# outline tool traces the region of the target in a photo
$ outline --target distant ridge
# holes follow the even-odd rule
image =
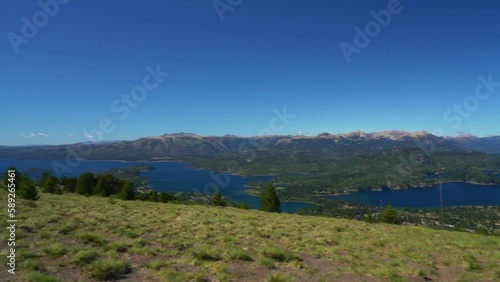
[[[424,150],[443,151],[473,151],[500,154],[500,136],[495,136],[479,138],[471,135],[454,137],[439,137],[424,131],[409,132],[397,130],[390,130],[366,133],[358,130],[350,133],[342,134],[333,134],[325,132],[314,136],[296,135],[274,135],[243,137],[227,134],[223,136],[202,136],[191,133],[182,132],[178,133],[167,133],[160,136],[146,137],[131,141],[84,142],[93,144],[92,152],[86,159],[104,160],[121,159],[130,161],[155,159],[159,158],[177,160],[200,156],[213,156],[225,153],[256,151],[274,151],[278,154],[301,152],[319,153],[324,151],[337,152],[342,155],[372,154],[379,151],[396,148],[416,148]],[[0,158],[45,159],[65,158],[68,153],[68,147],[76,147],[77,143],[68,145],[22,146],[0,146]]]

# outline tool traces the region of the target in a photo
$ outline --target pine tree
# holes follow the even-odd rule
[[[174,200],[174,197],[170,194],[167,193],[163,191],[161,192],[160,192],[158,197],[159,201],[159,202],[166,203],[172,200]]]
[[[135,190],[132,183],[128,181],[126,181],[123,185],[120,194],[120,199],[125,200],[135,200]]]
[[[150,191],[148,194],[148,200],[154,202],[158,202],[159,200],[158,193],[154,191]]]
[[[42,191],[48,193],[57,194],[62,194],[59,183],[59,179],[57,177],[49,175],[47,172],[44,172],[41,177],[41,179],[39,185]]]
[[[94,187],[93,194],[102,196],[107,197],[113,194],[116,194],[121,192],[121,188],[122,186],[119,182],[113,175],[108,173],[109,174],[99,175],[98,177],[96,186]]]
[[[4,181],[5,189],[8,190],[10,185],[15,188],[15,194],[19,196],[20,198],[28,200],[37,200],[39,197],[38,192],[33,181],[29,176],[21,174],[15,167],[10,167],[9,170],[15,171],[15,176],[13,181],[11,182],[8,174],[4,175]]]
[[[18,193],[21,198],[29,200],[37,200],[39,197],[38,192],[32,179],[26,175],[19,175],[20,180],[19,182]]]
[[[398,224],[398,220],[397,215],[391,204],[389,203],[382,213],[380,221],[384,223],[394,224]]]
[[[78,180],[76,188],[77,193],[83,195],[88,195],[86,196],[92,195],[93,190],[95,185],[95,181],[94,174],[89,172],[88,172],[81,174]]]
[[[226,205],[225,201],[223,197],[220,193],[219,188],[217,187],[214,193],[211,198],[211,201],[212,205],[217,206],[224,206]]]
[[[108,196],[106,192],[104,180],[101,176],[98,180],[96,185],[93,190],[93,195]]]
[[[67,192],[72,193],[76,192],[76,188],[78,180],[77,178],[72,177],[70,178],[65,178],[64,181],[64,191]]]
[[[266,186],[264,191],[261,196],[260,203],[261,205],[260,210],[270,212],[281,212],[280,205],[281,204],[279,198],[278,198],[273,185],[270,181]]]

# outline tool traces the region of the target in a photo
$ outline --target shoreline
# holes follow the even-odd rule
[[[343,192],[323,194],[313,194],[307,196],[309,197],[334,197],[346,195],[357,192],[360,192],[360,190],[349,190],[347,189]],[[368,190],[363,191],[377,192],[381,192],[384,190],[395,190],[393,191],[412,189],[426,189],[433,188],[439,185],[437,182],[435,185],[429,186],[408,187],[404,188],[391,188],[389,187],[384,189]],[[500,184],[490,183],[482,183],[462,181],[448,181],[446,182],[442,182],[442,184],[449,184],[453,183],[462,184],[466,184],[486,186],[500,186]],[[261,195],[255,191],[259,188],[252,187],[245,185],[247,189],[243,190],[241,194],[256,196]],[[298,199],[292,201],[296,202],[304,202]]]

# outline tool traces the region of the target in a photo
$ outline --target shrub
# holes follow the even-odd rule
[[[365,222],[370,223],[374,223],[375,221],[374,217],[373,216],[372,212],[369,212],[365,217]]]
[[[195,259],[209,261],[216,261],[221,260],[221,258],[219,254],[214,250],[207,246],[202,246],[200,247],[196,247],[191,250],[191,254]]]
[[[279,273],[271,273],[269,276],[267,281],[270,282],[290,282],[294,281],[292,278],[284,274],[277,272]]]
[[[162,260],[158,259],[154,259],[146,263],[144,266],[148,268],[158,270],[166,266],[166,262]]]
[[[252,259],[244,250],[237,248],[231,248],[226,252],[227,256],[228,259],[232,260],[251,261],[252,261]]]
[[[68,250],[67,250],[66,246],[60,243],[52,243],[47,246],[44,249],[45,252],[48,256],[53,258],[62,256],[66,254]]]
[[[107,241],[104,237],[104,236],[98,234],[94,234],[86,232],[86,233],[81,234],[79,237],[84,243],[93,245],[94,246],[102,246],[106,244],[107,242]]]
[[[30,271],[42,271],[43,269],[42,265],[37,261],[32,259],[27,259],[20,264],[21,268],[22,269]]]
[[[65,234],[65,235],[70,233],[74,231],[75,229],[76,231],[76,226],[72,224],[65,224],[67,225],[63,225],[59,230],[59,233],[64,234]]]
[[[247,210],[249,209],[249,205],[248,205],[247,201],[243,201],[242,203],[237,206],[237,208],[238,208],[242,209]]]
[[[263,250],[262,255],[267,258],[280,262],[288,262],[294,260],[300,260],[299,257],[290,252],[280,249],[276,247],[271,247],[271,248]]]
[[[92,250],[81,250],[83,251],[79,251],[75,256],[75,263],[78,265],[83,266],[81,265],[86,265],[94,261],[99,257],[98,253]]]
[[[38,282],[58,282],[62,281],[61,279],[55,276],[50,275],[41,273],[36,271],[32,271],[28,273],[28,277],[29,281]]]
[[[94,278],[101,281],[106,280],[117,280],[122,278],[126,274],[131,272],[131,267],[129,261],[119,260],[112,260],[108,259],[108,260],[97,261],[90,265],[91,275]]]
[[[275,261],[271,259],[265,257],[258,260],[258,264],[265,267],[269,269],[274,269],[275,267]]]

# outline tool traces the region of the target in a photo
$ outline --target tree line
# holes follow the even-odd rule
[[[111,197],[126,200],[139,200],[165,203],[178,200],[173,193],[151,191],[147,192],[139,192],[130,181],[119,179],[109,173],[103,174],[95,174],[91,172],[84,172],[78,177],[64,177],[58,178],[46,172],[42,172],[38,186],[40,191],[53,194],[74,193],[86,196],[94,196]],[[36,188],[36,184],[27,174],[19,173],[16,168],[9,168],[16,171],[16,194],[24,199],[31,200],[37,200],[39,196]],[[281,212],[281,203],[277,195],[273,185],[270,181],[265,187],[260,200],[261,207],[260,210],[270,212]],[[231,206],[249,210],[248,202],[244,202],[235,204],[228,201],[222,196],[218,187],[210,197],[208,203],[214,206]],[[6,174],[4,177],[4,186],[8,187],[8,178]]]

